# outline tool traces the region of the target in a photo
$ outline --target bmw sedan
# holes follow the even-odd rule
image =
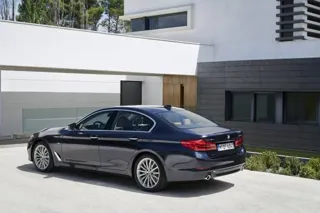
[[[50,172],[56,167],[66,167],[86,169],[130,176],[142,190],[153,192],[163,190],[169,182],[209,180],[215,177],[241,171],[244,166],[246,149],[243,144],[243,133],[239,130],[233,130],[221,127],[206,118],[187,110],[170,106],[142,106],[128,106],[112,107],[98,110],[86,116],[77,122],[64,127],[48,128],[35,133],[30,138],[27,146],[28,158],[40,172]]]

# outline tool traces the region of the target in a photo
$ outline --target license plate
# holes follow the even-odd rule
[[[232,143],[226,143],[222,144],[218,144],[218,151],[223,151],[230,150],[234,149],[234,144]]]

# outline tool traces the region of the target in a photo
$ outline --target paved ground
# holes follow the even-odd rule
[[[200,212],[217,213],[297,213],[320,213],[320,182],[311,180],[247,171],[223,177],[213,181],[205,182],[172,184],[166,191],[155,194],[144,193],[137,189],[130,179],[102,174],[87,172],[61,170],[48,175],[38,173],[28,161],[25,146],[16,145],[12,146],[0,147],[0,212],[7,213],[56,213],[60,212],[73,213],[80,213],[84,212],[93,213],[103,212],[114,213],[172,213],[196,213]]]

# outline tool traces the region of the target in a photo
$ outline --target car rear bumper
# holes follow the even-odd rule
[[[214,170],[213,171],[210,175],[213,177],[215,177],[229,174],[234,173],[240,171],[242,171],[244,169],[244,165],[246,164],[243,163],[241,164],[240,164],[233,166],[223,168]]]
[[[211,160],[210,161],[206,160],[193,159],[193,160],[183,164],[178,164],[171,168],[166,171],[168,182],[187,181],[194,181],[208,179],[216,177],[230,174],[244,170],[245,160],[245,154],[241,155],[237,155]]]

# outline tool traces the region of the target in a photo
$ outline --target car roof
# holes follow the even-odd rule
[[[125,110],[125,109],[129,110],[133,110],[143,112],[147,112],[155,114],[168,111],[169,108],[167,107],[172,107],[169,105],[127,105],[123,106],[118,106],[110,107],[98,110],[98,111],[109,110]],[[183,110],[181,108],[173,107],[171,108],[175,109],[179,109]]]

